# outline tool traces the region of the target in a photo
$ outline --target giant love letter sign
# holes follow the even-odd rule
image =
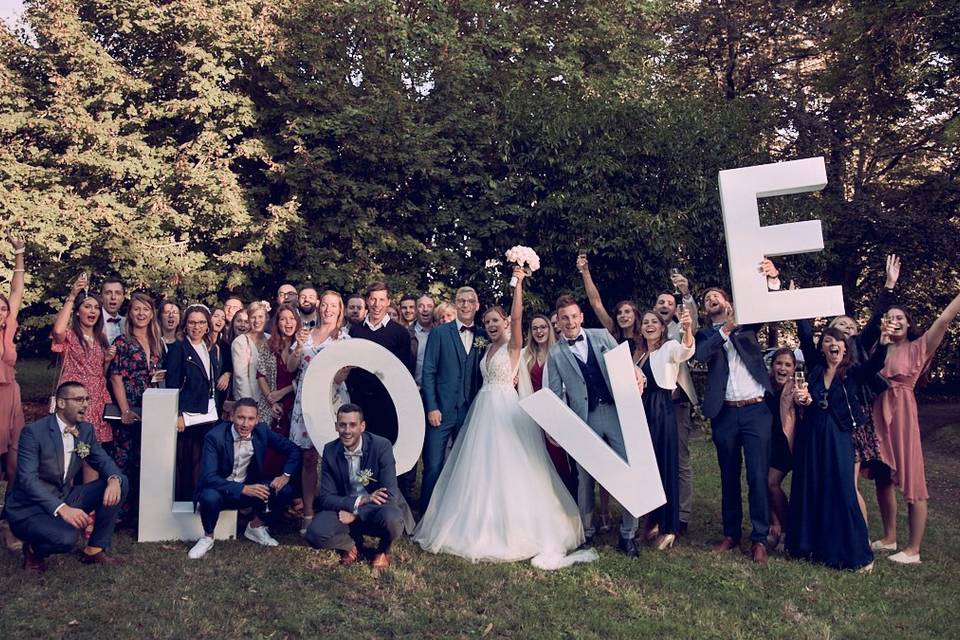
[[[143,395],[142,416],[141,465],[138,542],[173,540],[196,540],[204,534],[199,515],[194,513],[192,502],[174,502],[174,477],[177,433],[175,428],[178,412],[178,389],[148,389]],[[224,511],[219,518],[214,534],[216,539],[234,538],[237,525],[237,511]]]
[[[627,342],[604,354],[627,455],[627,462],[617,454],[576,414],[549,389],[543,389],[521,400],[521,407],[612,495],[633,515],[641,516],[665,504],[665,498],[641,396],[637,386],[633,363]]]
[[[821,251],[824,247],[820,220],[815,220],[761,227],[757,199],[761,198],[820,190],[827,182],[823,158],[819,157],[719,171],[719,185],[736,318],[739,325],[844,314],[842,291],[840,286],[822,287],[772,293],[768,292],[763,278],[757,278],[757,267],[765,256],[773,257],[791,254]]]
[[[375,374],[385,387],[394,403],[398,420],[398,438],[394,445],[397,473],[401,474],[415,467],[422,451],[425,428],[425,415],[419,391],[413,378],[403,363],[387,349],[370,340],[340,340],[322,350],[310,363],[304,376],[301,404],[308,433],[315,446],[322,451],[324,444],[338,438],[335,426],[337,408],[331,401],[334,379],[338,371],[345,367],[357,366]]]

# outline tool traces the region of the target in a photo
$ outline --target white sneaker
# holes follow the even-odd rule
[[[266,526],[257,527],[253,527],[248,523],[244,533],[244,537],[260,545],[273,547],[279,545],[278,541],[271,537]]]
[[[202,536],[195,544],[188,553],[188,557],[194,560],[202,558],[214,545],[215,541],[213,537]]]
[[[871,550],[876,551],[897,551],[897,542],[895,541],[891,543],[884,543],[881,538],[877,540],[872,541],[870,545]]]
[[[888,557],[889,560],[900,564],[920,564],[921,562],[920,554],[912,555],[907,554],[904,550]]]

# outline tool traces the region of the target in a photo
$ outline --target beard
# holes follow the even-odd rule
[[[316,310],[316,305],[309,303],[299,303],[298,308],[299,312],[303,315],[312,315]]]

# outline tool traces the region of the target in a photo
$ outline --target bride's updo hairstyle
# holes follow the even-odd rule
[[[484,311],[483,316],[484,321],[488,315],[495,312],[500,315],[504,320],[508,320],[509,316],[501,305],[493,305]]]

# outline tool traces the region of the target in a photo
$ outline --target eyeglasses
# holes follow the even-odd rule
[[[190,321],[186,322],[187,326],[199,327],[200,326],[205,326],[208,324],[206,320],[201,320],[199,321]]]
[[[80,397],[71,397],[61,398],[65,401],[71,401],[83,403],[91,401],[89,396],[82,396]]]

